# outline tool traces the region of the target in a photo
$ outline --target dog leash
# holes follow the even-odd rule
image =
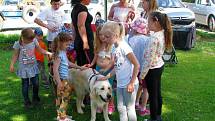
[[[91,62],[88,54],[88,50],[84,50],[88,63],[91,64]],[[93,73],[96,74],[95,70],[92,68]]]

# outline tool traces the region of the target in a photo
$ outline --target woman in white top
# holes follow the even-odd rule
[[[129,22],[131,22],[134,19],[132,18],[131,18],[132,20],[130,21],[128,17],[131,17],[129,16],[130,12],[134,13],[135,9],[133,5],[128,3],[128,0],[121,0],[117,3],[112,5],[110,11],[109,10],[108,20],[118,22],[122,22],[124,24],[125,28],[125,34],[127,34],[127,31]]]
[[[126,22],[127,16],[129,12],[129,11],[133,11],[135,10],[133,5],[130,4],[126,1],[128,0],[121,0],[117,3],[112,5],[110,11],[109,10],[108,20],[119,22]]]

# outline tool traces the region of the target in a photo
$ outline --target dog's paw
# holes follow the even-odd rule
[[[106,119],[108,120],[104,120],[107,121],[112,121],[110,119]]]
[[[83,108],[85,108],[85,104],[82,103],[81,106]]]
[[[79,114],[84,114],[83,110],[81,109],[77,111]]]

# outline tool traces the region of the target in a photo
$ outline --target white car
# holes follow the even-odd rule
[[[173,43],[175,47],[175,48],[180,49],[188,50],[195,46],[194,45],[196,37],[196,33],[195,18],[195,14],[190,9],[186,8],[184,4],[179,0],[157,0],[159,11],[163,13],[166,13],[170,19],[172,23],[173,35]],[[143,11],[143,9],[141,5],[138,6],[138,11]]]
[[[193,3],[188,3],[184,2],[186,6],[194,12],[196,17],[196,23],[200,24],[205,25],[209,28],[210,31],[215,31],[215,0],[193,0]]]

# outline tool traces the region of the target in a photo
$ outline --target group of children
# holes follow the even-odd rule
[[[39,83],[38,78],[39,70],[41,73],[41,79],[45,81],[44,84],[49,85],[45,72],[44,57],[39,54],[51,55],[54,60],[53,70],[54,72],[54,78],[57,83],[57,97],[56,104],[57,106],[58,120],[70,120],[66,113],[66,106],[68,105],[69,95],[73,87],[67,83],[69,66],[70,67],[81,69],[86,69],[86,67],[94,67],[96,64],[96,70],[105,76],[99,80],[109,79],[110,83],[113,84],[114,77],[117,81],[116,93],[117,101],[117,107],[121,121],[137,121],[135,104],[139,103],[139,99],[143,90],[143,95],[140,108],[140,115],[146,115],[150,114],[151,118],[151,121],[162,121],[161,114],[162,102],[160,85],[161,87],[161,77],[164,63],[162,60],[162,54],[166,48],[171,48],[171,25],[167,16],[168,15],[158,12],[152,12],[147,20],[140,18],[131,23],[130,28],[130,36],[125,36],[125,32],[124,25],[121,23],[111,21],[97,27],[94,52],[95,56],[91,63],[81,67],[74,64],[74,55],[72,55],[72,59],[68,60],[67,49],[73,50],[74,33],[68,24],[62,27],[62,31],[55,38],[52,44],[52,53],[46,51],[45,45],[42,41],[43,33],[41,29],[37,29],[33,30],[29,28],[22,30],[20,40],[16,42],[13,47],[15,51],[11,61],[10,71],[14,72],[14,65],[17,60],[19,64],[18,67],[17,74],[22,80],[22,92],[24,99],[24,103],[26,107],[31,107],[31,102],[28,95],[29,81],[31,81],[33,88],[33,95],[32,102],[37,104],[40,100],[38,93],[39,89]],[[110,113],[114,112],[115,107],[114,100],[109,102],[109,107],[108,109]],[[147,89],[149,93],[150,111],[146,109],[147,97]],[[35,49],[40,52],[35,52]]]

